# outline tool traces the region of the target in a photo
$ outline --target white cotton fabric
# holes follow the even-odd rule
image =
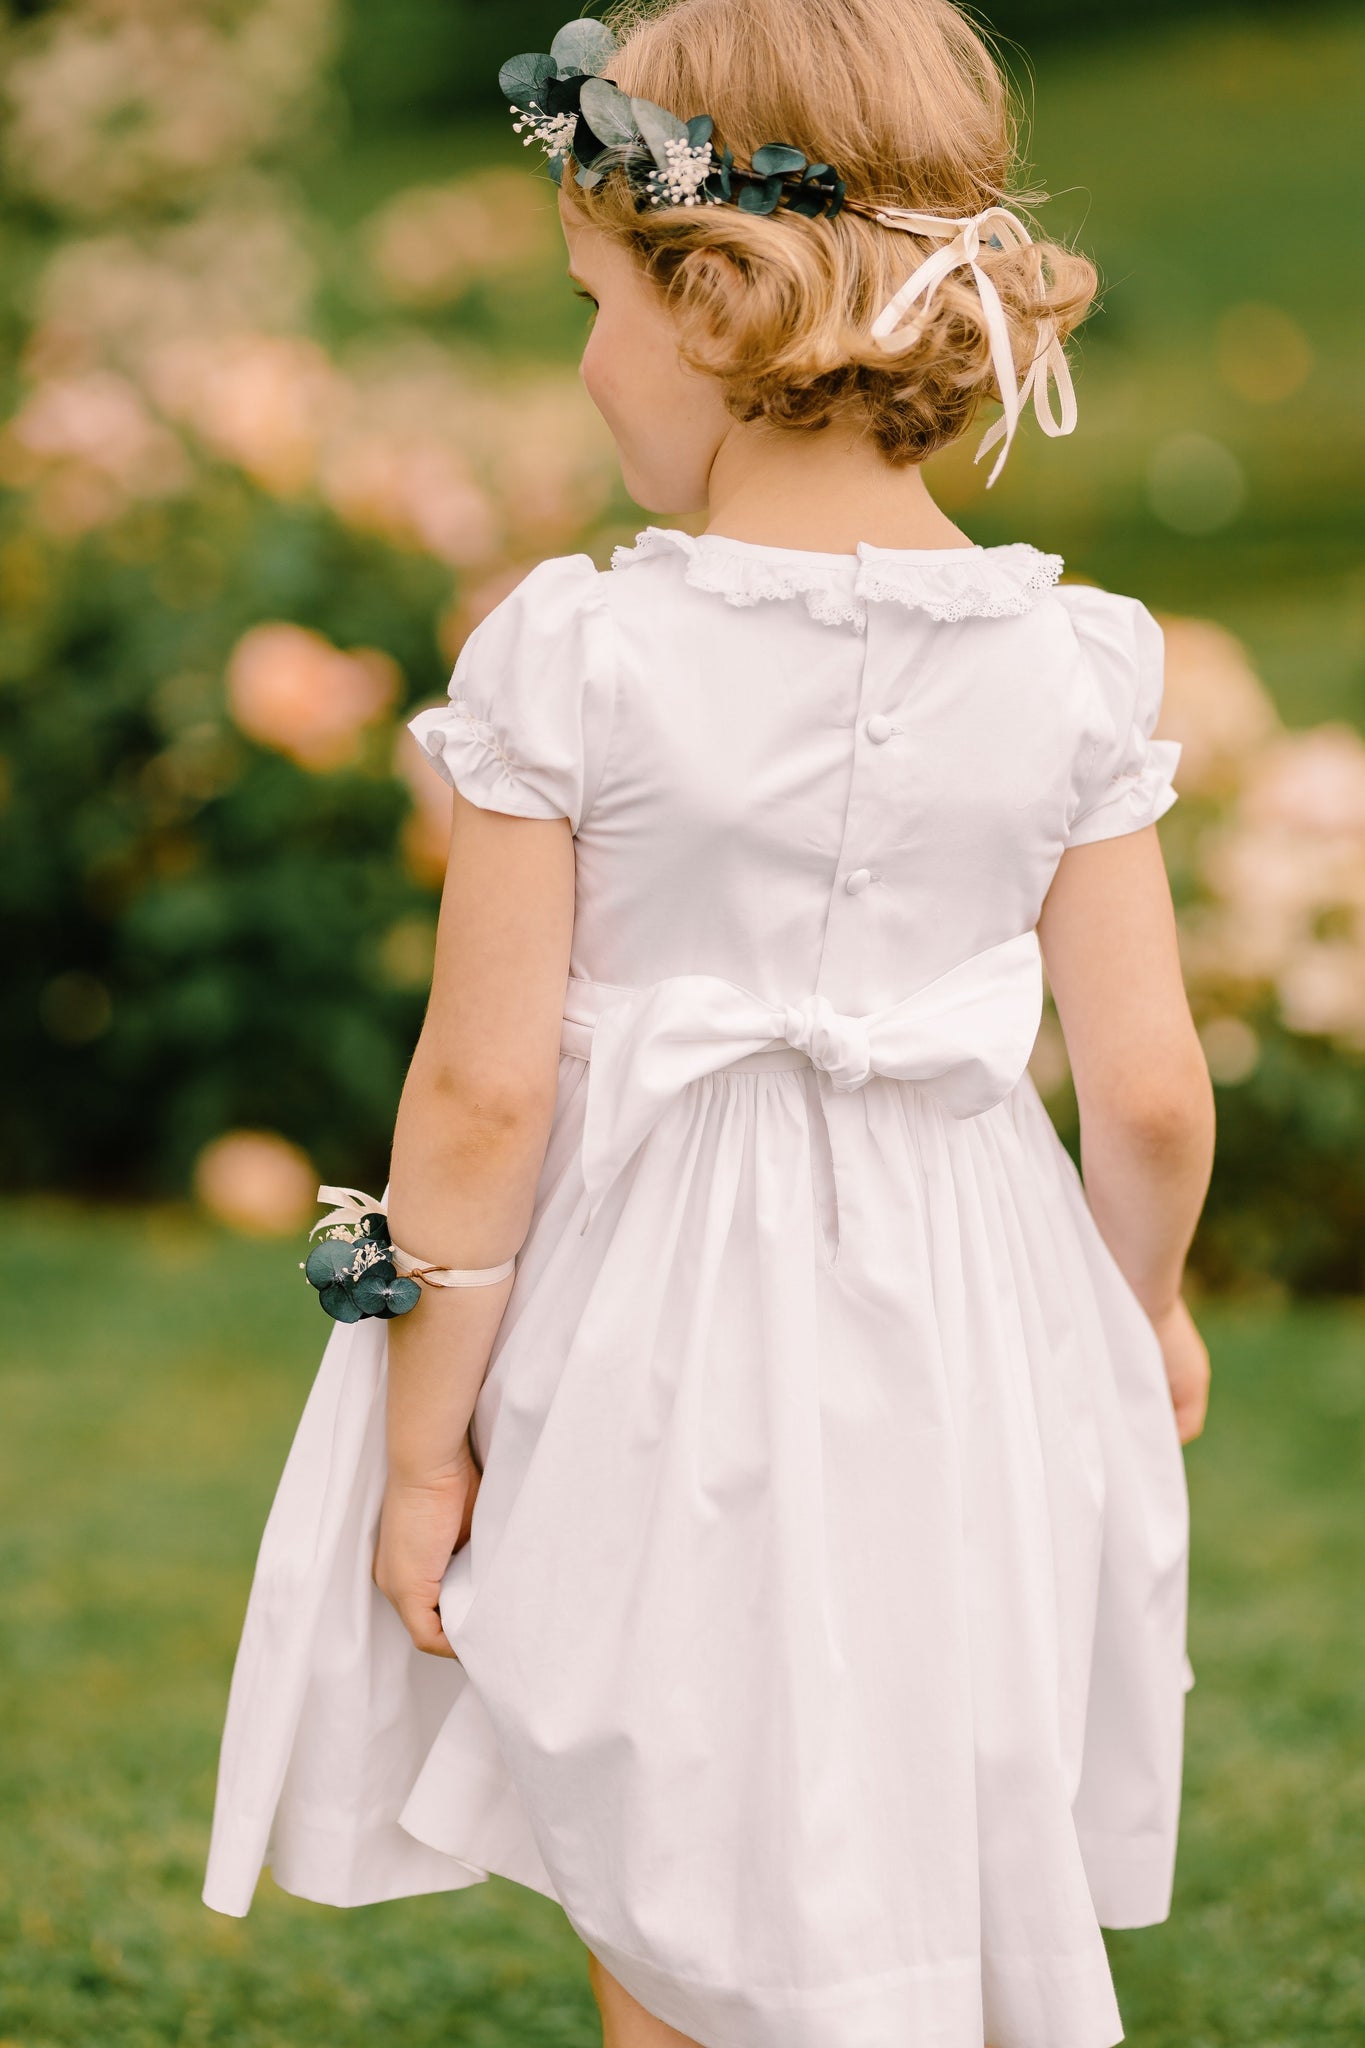
[[[1064,849],[1146,826],[1170,808],[1179,746],[1152,737],[1161,697],[1161,635],[1139,603],[1057,581],[1061,562],[1027,547],[823,555],[650,528],[603,573],[583,555],[543,563],[471,635],[443,702],[410,721],[437,769],[478,806],[574,825],[578,888],[557,1107],[526,1244],[472,1423],[483,1475],[469,1544],[451,1561],[441,1609],[459,1664],[418,1655],[369,1578],[383,1474],[384,1325],[334,1326],[267,1525],[232,1685],[205,1899],[244,1914],[264,1859],[285,1889],[343,1906],[506,1876],[557,1898],[582,1938],[647,2009],[710,2048],[1111,2048],[1123,2035],[1100,1928],[1148,1925],[1169,1913],[1179,1808],[1185,1689],[1188,1513],[1183,1460],[1155,1331],[1103,1241],[1026,1067],[1042,998],[1035,921]]]

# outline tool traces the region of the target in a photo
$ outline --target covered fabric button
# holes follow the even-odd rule
[[[863,890],[871,880],[871,872],[865,868],[860,868],[851,872],[846,879],[845,886],[848,893],[856,894]]]
[[[893,728],[891,721],[882,714],[875,714],[866,721],[866,732],[869,739],[878,744],[882,743],[891,735]]]

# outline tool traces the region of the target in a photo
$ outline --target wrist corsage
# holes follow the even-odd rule
[[[335,1205],[309,1232],[310,1237],[326,1233],[300,1264],[307,1280],[318,1291],[323,1310],[337,1322],[352,1324],[368,1318],[389,1319],[409,1312],[420,1298],[423,1284],[449,1286],[492,1284],[515,1272],[515,1256],[494,1267],[479,1269],[438,1268],[393,1245],[384,1206],[358,1189],[322,1185],[318,1190],[318,1200]]]

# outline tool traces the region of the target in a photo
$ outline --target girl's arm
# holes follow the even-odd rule
[[[527,1233],[556,1099],[562,1015],[574,914],[575,845],[568,819],[525,819],[477,807],[456,791],[429,1006],[400,1101],[393,1144],[388,1211],[394,1243],[435,1265],[476,1268],[498,1264],[518,1251]],[[420,1649],[451,1656],[436,1610],[440,1580],[451,1555],[468,1533],[479,1476],[468,1437],[468,1426],[513,1280],[488,1285],[425,1289],[414,1310],[388,1322],[388,1478],[374,1575]]]
[[[1209,1358],[1180,1293],[1185,1259],[1209,1184],[1214,1146],[1214,1106],[1211,1082],[1183,986],[1171,892],[1155,826],[1073,847],[1063,855],[1039,918],[1039,937],[1071,1064],[1080,1114],[1082,1173],[1089,1206],[1114,1257],[1158,1331],[1183,1442],[1200,1433],[1207,1405]]]

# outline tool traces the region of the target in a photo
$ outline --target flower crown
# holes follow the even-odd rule
[[[645,99],[629,96],[600,73],[619,48],[610,30],[599,21],[584,18],[571,21],[556,33],[549,53],[526,53],[507,60],[498,75],[525,146],[538,141],[545,151],[551,176],[559,183],[570,151],[578,165],[577,183],[588,190],[601,182],[611,168],[621,167],[639,208],[733,204],[750,213],[770,214],[780,206],[803,216],[833,218],[845,202],[845,183],[829,164],[808,162],[802,151],[788,144],[771,142],[754,151],[748,169],[737,166],[729,147],[718,155],[712,141],[714,121],[704,113],[686,121]]]
[[[714,151],[712,116],[699,115],[685,121],[645,99],[628,96],[600,73],[619,48],[610,30],[596,19],[580,18],[568,23],[554,36],[550,52],[518,55],[501,66],[499,80],[526,146],[539,141],[556,184],[560,182],[568,153],[576,159],[578,185],[591,190],[619,165],[640,209],[732,203],[745,212],[768,216],[780,208],[810,218],[833,219],[844,208],[901,233],[940,243],[913,271],[871,323],[868,337],[889,355],[902,353],[920,338],[939,287],[957,269],[968,269],[979,295],[1003,415],[978,445],[977,460],[1001,443],[986,488],[997,481],[1022,414],[1030,402],[1043,433],[1054,438],[1072,433],[1077,421],[1076,398],[1061,339],[1051,318],[1040,320],[1037,351],[1021,382],[1016,370],[1009,322],[997,286],[982,261],[983,249],[1019,252],[1034,246],[1027,225],[1008,208],[995,202],[968,216],[946,216],[846,197],[846,182],[828,163],[809,163],[802,151],[786,143],[768,143],[754,151],[748,169],[736,165],[731,150]]]

